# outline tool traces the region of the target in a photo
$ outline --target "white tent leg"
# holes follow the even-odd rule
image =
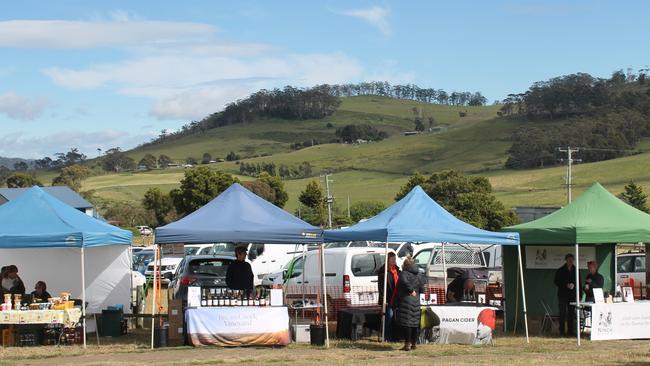
[[[443,287],[444,301],[446,304],[447,300],[447,284],[448,278],[446,265],[445,250],[445,243],[443,242],[441,243],[442,247],[442,258],[443,278]],[[440,303],[440,300],[437,302]]]
[[[575,243],[575,250],[576,254],[575,261],[576,275],[575,282],[576,304],[576,317],[575,321],[576,323],[576,327],[577,345],[579,346],[581,345],[580,324],[580,294],[579,271],[579,243]]]
[[[526,342],[529,343],[529,336],[527,316],[526,297],[525,293],[524,276],[522,260],[521,247],[522,246],[518,245],[518,261],[520,276],[522,291],[522,301],[524,320],[526,338]]]
[[[326,345],[325,343],[326,348],[329,348],[329,336],[328,313],[328,306],[326,284],[326,278],[325,255],[325,244],[321,242],[321,250],[322,282],[323,301],[324,309],[325,331],[325,337]]]
[[[155,320],[154,318],[156,302],[157,277],[157,273],[158,267],[157,268],[158,261],[158,246],[154,243],[154,266],[152,287],[153,287],[152,300],[152,304],[151,309],[152,307],[151,318],[151,349],[154,349],[154,336]]]
[[[86,325],[86,294],[85,271],[85,261],[84,248],[82,245],[81,250],[81,271],[82,293],[82,316],[83,338],[83,346],[84,350],[87,346],[86,331],[87,330]],[[98,333],[97,325],[95,325],[96,331]]]
[[[382,312],[382,321],[381,326],[382,324],[381,335],[381,342],[383,343],[385,340],[386,317],[387,297],[387,284],[388,262],[388,243],[386,240],[385,245],[385,261],[384,266],[385,268],[383,276],[384,276],[383,289]]]

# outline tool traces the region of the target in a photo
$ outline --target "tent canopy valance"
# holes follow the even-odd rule
[[[322,243],[323,230],[305,222],[258,196],[236,182],[210,202],[182,219],[156,229],[156,242],[160,244],[183,243],[187,244],[194,243],[238,242],[274,244],[299,244]]]
[[[643,212],[627,204],[609,192],[600,183],[594,183],[590,188],[574,201],[556,212],[531,222],[504,228],[504,231],[520,233],[521,244],[567,245],[584,244],[650,242],[650,215]]]
[[[387,242],[439,242],[481,244],[514,245],[519,244],[519,235],[515,233],[503,233],[486,231],[475,227],[456,218],[428,196],[421,186],[417,186],[402,199],[369,220],[354,225],[345,229],[325,231],[325,241],[369,240]]]
[[[35,186],[26,191],[15,199],[0,206],[0,248],[51,248],[64,247],[69,248],[90,247],[110,245],[130,245],[132,241],[132,233],[96,219],[62,202],[50,195],[40,188]]]

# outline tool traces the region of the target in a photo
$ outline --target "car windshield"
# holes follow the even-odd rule
[[[185,256],[193,255],[197,254],[197,251],[201,248],[199,247],[191,247],[187,246],[184,248],[184,252]]]
[[[188,273],[198,275],[206,275],[222,277],[226,277],[227,267],[233,261],[229,259],[209,258],[204,259],[196,259],[191,261],[188,266]]]
[[[369,244],[369,246],[379,248],[385,248],[385,243],[378,242],[374,242]],[[388,248],[389,248],[395,251],[401,246],[401,243],[388,243]]]
[[[218,243],[213,245],[213,254],[216,255],[227,255],[234,256],[235,254],[235,249],[238,245],[230,243]]]

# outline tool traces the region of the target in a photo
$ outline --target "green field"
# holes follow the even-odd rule
[[[429,173],[445,169],[456,169],[469,174],[489,176],[499,199],[509,206],[561,206],[566,200],[564,184],[565,167],[530,170],[508,170],[503,167],[511,141],[511,135],[519,121],[494,118],[499,107],[459,107],[434,105],[377,97],[344,98],[339,111],[323,120],[291,121],[268,119],[249,125],[239,125],[216,128],[201,136],[192,136],[154,146],[134,150],[128,153],[136,159],[147,153],[158,155],[163,153],[180,160],[190,156],[200,159],[204,151],[221,158],[231,151],[249,157],[242,162],[271,162],[292,165],[307,161],[314,167],[316,177],[284,181],[290,197],[286,209],[293,212],[298,208],[297,196],[310,179],[319,179],[320,173],[331,172],[333,180],[332,190],[339,206],[345,207],[349,195],[351,203],[364,200],[375,200],[391,203],[399,189],[413,172]],[[574,169],[575,196],[597,180],[617,194],[628,181],[633,180],[650,190],[650,154],[645,153],[618,159],[595,163],[576,165]],[[139,201],[147,189],[155,186],[167,191],[177,186],[183,175],[183,169],[154,170],[156,171],[93,176],[85,181],[84,190],[95,190],[98,196],[105,199]],[[390,133],[390,137],[382,141],[363,144],[322,144],[295,151],[288,148],[291,143],[316,138],[333,139],[335,128],[349,123],[370,123]],[[428,133],[406,137],[402,133],[413,128],[413,107],[420,107],[424,117],[433,116],[437,123],[449,126],[448,132],[437,134]],[[234,162],[211,164],[212,168],[239,174],[238,164]],[[650,141],[643,141],[640,149],[650,148]],[[467,117],[459,118],[458,110],[467,112]],[[242,181],[253,178],[238,176]],[[330,122],[334,127],[325,127]]]

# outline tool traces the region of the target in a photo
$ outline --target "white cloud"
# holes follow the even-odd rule
[[[0,22],[0,47],[25,48],[86,48],[119,47],[146,45],[167,45],[181,42],[206,40],[212,38],[217,31],[216,27],[207,24],[187,22],[154,21],[142,20],[131,20],[126,16],[120,16],[115,19],[106,21],[35,20],[12,20]]]
[[[361,9],[357,9],[347,10],[340,13],[347,16],[355,17],[361,19],[380,30],[384,35],[390,35],[392,31],[387,19],[390,14],[390,10],[384,7],[378,6],[375,6],[367,8]]]
[[[24,121],[34,120],[42,114],[48,103],[46,99],[42,97],[27,97],[18,95],[12,92],[7,92],[0,95],[0,114],[3,114],[12,119]]]
[[[77,130],[72,130],[62,131],[43,136],[30,136],[20,132],[8,134],[0,136],[0,156],[19,156],[25,158],[40,158],[46,156],[51,156],[55,153],[67,151],[71,148],[76,147],[82,152],[89,156],[95,156],[97,147],[105,150],[112,147],[119,146],[125,149],[134,147],[138,144],[146,141],[155,135],[151,133],[132,135],[124,131],[111,129],[97,131],[85,132]]]
[[[154,102],[150,114],[160,119],[198,119],[223,108],[226,104],[262,88],[270,88],[290,84],[296,86],[310,86],[322,83],[339,83],[361,79],[363,69],[356,60],[340,53],[320,54],[299,54],[280,56],[242,57],[228,57],[222,56],[200,57],[190,54],[165,54],[154,56],[135,57],[127,61],[95,65],[80,69],[50,68],[42,71],[57,84],[71,89],[92,89],[106,87],[115,88],[120,94],[153,98]]]

